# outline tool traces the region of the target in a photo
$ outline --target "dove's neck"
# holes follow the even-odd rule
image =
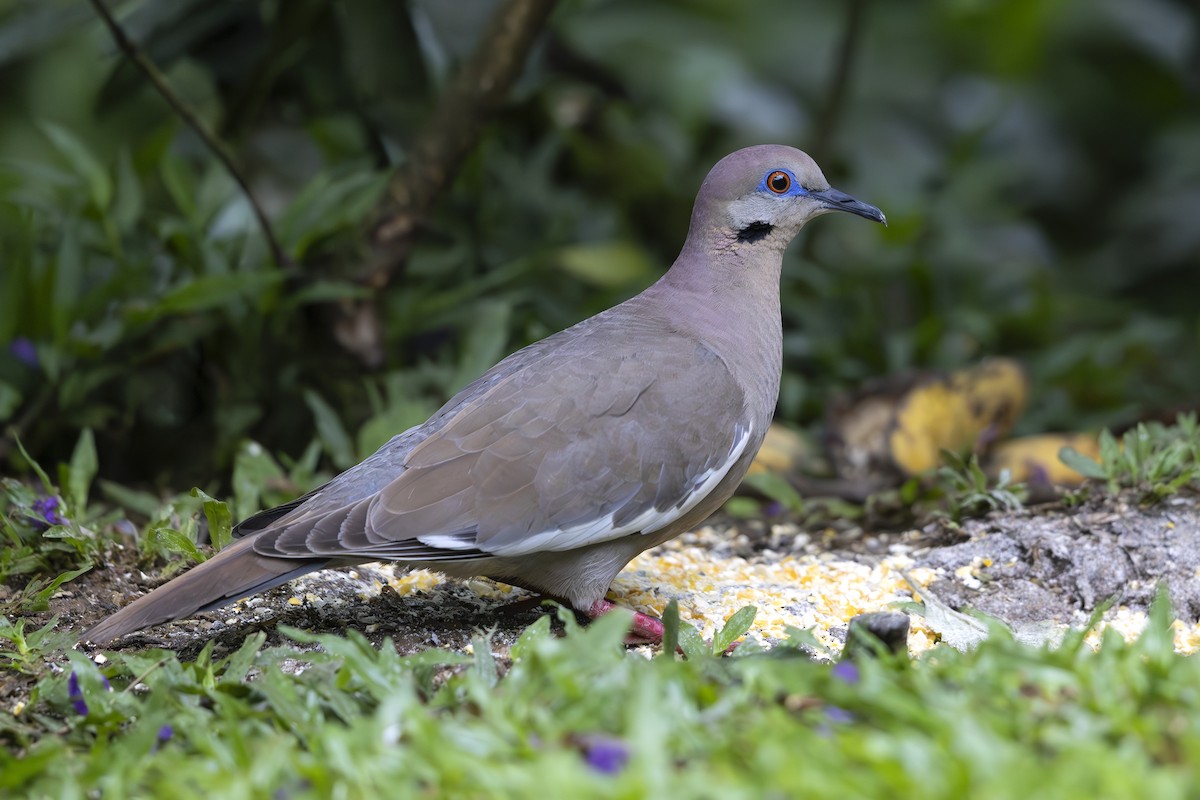
[[[669,272],[643,294],[644,300],[655,305],[675,329],[699,339],[724,362],[747,393],[747,399],[758,416],[768,423],[777,402],[782,362],[782,339],[779,276],[782,264],[782,253],[788,242],[762,241],[751,243],[715,232],[698,246],[693,235]]]

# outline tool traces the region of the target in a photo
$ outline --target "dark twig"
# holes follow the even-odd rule
[[[292,263],[278,241],[267,217],[243,177],[222,145],[190,108],[172,89],[164,76],[144,52],[128,37],[101,0],[89,0],[97,13],[105,23],[118,47],[138,66],[157,91],[200,138],[206,146],[218,159],[237,184],[249,203],[258,222],[277,266],[282,267],[291,267]]]
[[[377,287],[386,284],[406,258],[411,234],[428,214],[439,196],[450,183],[460,164],[477,142],[485,126],[507,98],[509,89],[519,75],[534,41],[554,7],[556,0],[503,0],[472,55],[462,66],[441,97],[434,113],[412,145],[406,162],[392,180],[381,216],[374,230],[375,258],[366,282]]]
[[[817,120],[817,128],[812,146],[811,154],[818,163],[824,163],[829,160],[829,152],[833,136],[840,118],[861,35],[866,0],[846,0],[846,22],[836,53],[833,72]]]
[[[556,0],[502,0],[473,53],[441,95],[435,111],[411,145],[406,163],[392,177],[385,200],[380,204],[372,235],[372,259],[360,280],[369,287],[380,288],[388,284],[405,264],[414,233],[426,218],[470,151],[474,148],[484,128],[506,100],[509,89],[520,73],[534,42],[554,7]],[[376,368],[384,362],[383,328],[374,300],[342,300],[333,329],[336,340],[368,367]]]
[[[846,18],[844,29],[836,51],[833,69],[817,119],[813,139],[808,151],[817,163],[832,164],[831,151],[833,138],[841,116],[844,100],[855,60],[865,12],[866,0],[847,0],[845,4]],[[814,228],[804,239],[801,249],[804,259],[812,259],[822,228]]]

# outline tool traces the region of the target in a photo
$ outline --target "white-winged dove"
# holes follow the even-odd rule
[[[634,556],[697,525],[721,506],[739,484],[767,432],[777,400],[782,359],[779,281],[783,252],[807,220],[830,211],[845,211],[884,223],[881,211],[831,188],[812,158],[792,147],[768,145],[739,150],[718,162],[700,187],[683,250],[664,277],[634,298],[516,352],[461,391],[425,422],[394,437],[369,458],[302,498],[248,518],[235,529],[236,540],[215,556],[108,617],[81,636],[98,644],[139,629],[215,608],[318,569],[382,560],[431,568],[456,576],[486,576],[562,600],[592,618],[614,608],[604,597],[614,577]],[[662,639],[661,622],[636,613],[631,635],[646,640]]]

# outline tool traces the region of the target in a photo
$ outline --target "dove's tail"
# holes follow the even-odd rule
[[[100,644],[149,626],[190,616],[195,613],[215,609],[243,597],[258,593],[329,565],[326,560],[303,560],[262,556],[252,549],[253,535],[233,542],[214,556],[109,616],[82,634],[80,639]]]

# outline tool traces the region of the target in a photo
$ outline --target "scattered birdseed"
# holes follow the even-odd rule
[[[912,568],[912,559],[906,556],[887,556],[876,565],[812,556],[776,556],[769,558],[716,557],[710,549],[697,544],[670,544],[637,557],[615,581],[610,595],[618,602],[647,613],[661,615],[670,599],[678,600],[682,619],[696,626],[709,639],[728,618],[747,604],[758,608],[749,636],[768,646],[787,639],[789,628],[810,629],[819,642],[833,653],[840,651],[846,625],[855,614],[892,609],[896,603],[912,602],[912,589],[900,571]],[[915,618],[909,640],[910,652],[919,653],[936,643],[936,634]],[[937,577],[932,570],[915,568],[910,571],[923,588]],[[721,536],[713,528],[699,530],[700,538]]]
[[[1100,625],[1086,636],[1085,642],[1094,649],[1098,649],[1106,631],[1111,629],[1123,637],[1128,642],[1132,642],[1142,634],[1148,622],[1148,613],[1121,606],[1108,613]],[[1177,618],[1172,624],[1174,635],[1174,644],[1176,652],[1185,655],[1190,655],[1200,651],[1200,622],[1188,623]]]
[[[717,555],[718,546],[728,540],[729,533],[708,527],[637,557],[615,580],[609,597],[628,608],[660,617],[670,599],[678,600],[682,619],[695,626],[710,639],[729,617],[748,604],[758,608],[749,636],[767,646],[787,639],[789,628],[812,629],[815,637],[833,653],[839,652],[846,624],[856,614],[890,609],[897,603],[912,602],[912,590],[900,571],[908,570],[923,588],[936,578],[934,570],[914,568],[912,559],[905,555],[888,556],[875,565],[818,556],[760,554],[752,559]],[[403,571],[384,564],[370,566],[388,579],[386,584],[401,597],[427,592],[450,579],[430,570]],[[463,583],[475,594],[500,605],[529,596],[519,588],[475,577]],[[909,638],[910,652],[921,653],[936,644],[937,635],[915,618]]]
[[[844,556],[800,551],[785,544],[776,550],[755,550],[744,534],[709,526],[684,535],[633,560],[614,582],[609,598],[632,609],[660,617],[669,601],[678,600],[682,619],[698,628],[709,639],[742,607],[753,604],[758,610],[748,636],[768,647],[787,639],[789,627],[809,631],[833,655],[841,650],[850,618],[865,612],[895,610],[898,606],[920,600],[920,592],[951,573],[942,569],[916,566],[912,548],[886,548],[887,555]],[[479,628],[486,628],[490,611],[532,596],[523,590],[483,578],[456,581],[429,570],[411,570],[389,564],[366,564],[351,573],[324,573],[344,576],[345,591],[331,592],[327,583],[318,589],[301,579],[286,602],[290,606],[317,607],[369,601],[384,591],[394,591],[399,597],[426,594],[450,583],[480,599]],[[1085,641],[1097,648],[1109,627],[1128,640],[1136,639],[1147,625],[1147,614],[1120,606],[1111,610]],[[909,652],[916,656],[939,644],[940,637],[919,614],[913,614],[908,641]],[[1200,652],[1200,622],[1174,622],[1176,651],[1186,654]],[[953,577],[971,588],[994,563],[984,555],[953,571]],[[785,537],[793,533],[774,525],[767,535]],[[1046,627],[1066,630],[1068,626],[1048,622]],[[916,584],[916,592],[903,575],[906,571]]]

